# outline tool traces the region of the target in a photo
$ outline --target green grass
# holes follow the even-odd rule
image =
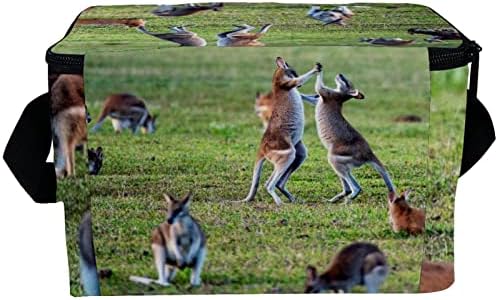
[[[420,265],[426,248],[432,258],[452,259],[453,225],[451,217],[457,160],[461,146],[465,77],[462,72],[434,74],[432,88],[433,102],[430,104],[431,89],[426,49],[358,48],[353,52],[347,47],[268,48],[206,49],[185,48],[173,53],[162,50],[131,53],[97,53],[87,55],[85,70],[86,103],[95,120],[104,98],[111,93],[129,91],[146,99],[150,110],[159,115],[157,133],[150,135],[114,134],[109,121],[98,133],[89,135],[89,147],[103,146],[106,155],[101,175],[62,180],[59,189],[59,199],[67,199],[66,209],[72,294],[80,294],[75,236],[80,211],[85,207],[85,196],[91,199],[98,268],[110,268],[114,274],[101,282],[104,295],[135,294],[218,293],[294,293],[303,291],[306,264],[315,264],[322,271],[341,247],[358,240],[374,242],[385,252],[392,270],[382,288],[382,292],[413,292],[417,290]],[[260,189],[255,202],[248,204],[231,203],[245,196],[249,187],[256,150],[262,134],[261,123],[254,113],[254,94],[270,89],[276,55],[281,55],[302,74],[310,69],[317,60],[324,65],[326,83],[332,86],[335,73],[344,72],[367,97],[364,101],[350,101],[345,106],[345,115],[370,143],[379,158],[385,163],[398,189],[413,188],[412,204],[418,207],[437,207],[437,213],[429,212],[431,218],[442,216],[441,221],[429,223],[426,237],[412,237],[393,233],[388,223],[386,189],[380,177],[368,165],[356,170],[355,175],[365,191],[350,205],[323,202],[341,191],[340,183],[326,159],[326,151],[317,137],[313,108],[305,103],[306,119],[304,139],[310,157],[290,181],[288,187],[300,201],[277,208],[264,189]],[[174,288],[145,287],[128,281],[130,275],[156,277],[150,249],[150,231],[164,219],[166,207],[161,193],[183,194],[190,190],[195,192],[191,212],[199,221],[208,238],[208,255],[202,278],[204,283],[201,288],[188,290],[188,271],[179,273]],[[409,124],[394,123],[394,119],[401,114],[415,114],[422,117],[423,123]],[[269,176],[271,165],[266,163],[261,181]],[[300,91],[312,93],[313,83],[307,83]],[[430,247],[423,247],[426,240],[435,241]],[[429,118],[436,121],[436,127],[429,127]],[[428,160],[428,149],[437,155]],[[448,87],[460,87],[450,94]]]
[[[182,17],[158,17],[150,13],[156,6],[99,6],[84,12],[80,18],[141,18],[147,21],[147,28],[154,32],[167,32],[171,26],[185,25],[205,39],[210,46],[216,46],[216,34],[232,29],[233,24],[248,24],[258,27],[268,23],[274,24],[266,36],[260,40],[269,46],[320,45],[366,45],[359,42],[360,38],[373,37],[416,39],[416,46],[457,47],[461,41],[448,41],[430,44],[424,40],[425,35],[409,35],[406,30],[413,27],[428,28],[445,28],[450,26],[426,7],[417,5],[380,4],[354,5],[348,6],[355,12],[355,16],[347,22],[348,27],[324,26],[318,21],[305,16],[311,5],[302,5],[265,3],[248,5],[242,4],[228,4],[219,12],[210,11]],[[160,40],[124,26],[76,26],[68,36],[53,51],[60,53],[85,53],[93,51],[127,51],[139,49],[154,49],[178,47],[176,44]],[[325,5],[326,9],[333,6]]]

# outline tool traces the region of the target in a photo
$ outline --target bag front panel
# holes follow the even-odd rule
[[[301,75],[312,69],[317,61],[322,63],[325,83],[334,90],[338,73],[342,74],[366,99],[352,99],[343,104],[344,116],[362,135],[385,166],[398,190],[413,188],[413,206],[423,207],[426,200],[429,127],[430,82],[426,51],[421,49],[352,48],[348,47],[275,47],[269,48],[194,49],[147,51],[136,51],[125,53],[88,53],[85,67],[85,91],[88,110],[93,120],[89,125],[96,126],[109,95],[127,93],[143,99],[150,114],[157,117],[157,130],[151,134],[133,134],[129,128],[117,134],[108,116],[96,132],[90,130],[88,147],[104,149],[105,159],[101,174],[87,179],[91,194],[95,249],[99,268],[113,271],[111,277],[100,280],[104,295],[185,293],[190,280],[188,270],[178,272],[174,288],[130,282],[130,276],[157,279],[151,247],[152,230],[167,218],[167,205],[162,194],[183,195],[190,191],[194,193],[190,211],[206,234],[208,252],[201,277],[204,285],[188,293],[268,293],[274,291],[285,293],[301,293],[304,281],[306,266],[312,264],[322,271],[341,248],[358,241],[374,243],[384,252],[395,275],[389,276],[380,289],[384,292],[416,292],[424,247],[422,235],[413,237],[391,231],[387,209],[388,191],[380,175],[367,164],[352,172],[364,191],[350,204],[326,202],[342,190],[341,181],[328,161],[328,151],[318,137],[314,106],[303,103],[305,119],[302,141],[307,149],[308,157],[290,179],[287,188],[298,200],[293,205],[279,192],[284,205],[278,208],[263,184],[273,171],[272,161],[266,161],[262,171],[260,188],[253,202],[237,203],[247,195],[251,183],[255,158],[264,132],[263,123],[255,111],[256,95],[263,95],[272,90],[272,77],[276,69],[275,58],[280,55]],[[316,77],[314,76],[298,90],[304,94],[314,94]],[[421,118],[421,123],[402,123],[398,118],[411,113]],[[354,291],[363,292],[364,288],[356,287]]]

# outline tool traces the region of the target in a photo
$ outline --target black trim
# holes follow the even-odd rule
[[[469,88],[467,92],[467,101],[465,127],[464,140],[460,176],[463,175],[477,163],[489,148],[496,138],[491,117],[486,109],[477,97],[478,80],[479,60],[479,52],[476,52],[472,58]]]
[[[3,156],[5,161],[12,172],[21,185],[36,203],[54,203],[56,200],[56,178],[54,164],[46,162],[48,156],[50,151],[52,140],[52,135],[50,117],[50,102],[48,92],[35,99],[26,106],[8,142]]]

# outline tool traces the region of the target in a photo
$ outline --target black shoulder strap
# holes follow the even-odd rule
[[[485,153],[494,141],[495,139],[495,133],[490,115],[484,106],[477,98],[479,59],[479,52],[482,49],[474,42],[473,42],[476,46],[476,51],[472,54],[471,63],[470,83],[467,93],[467,102],[464,139],[464,141],[460,176],[464,175]]]
[[[51,146],[52,138],[50,118],[50,109],[48,92],[31,101],[24,110],[8,142],[3,156],[5,161],[21,185],[36,203],[53,203],[56,199],[56,180],[55,171],[53,163],[46,162]]]

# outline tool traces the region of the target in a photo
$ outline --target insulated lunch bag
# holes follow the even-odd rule
[[[257,3],[208,3],[200,4],[89,7],[79,15],[63,39],[47,50],[49,91],[27,105],[4,152],[5,161],[28,194],[38,203],[64,202],[71,295],[87,295],[366,292],[430,292],[445,289],[453,282],[453,223],[454,198],[457,180],[479,160],[495,138],[490,116],[476,97],[480,47],[430,8],[411,4],[361,4],[329,5]],[[46,162],[52,144],[55,152],[54,163]]]

